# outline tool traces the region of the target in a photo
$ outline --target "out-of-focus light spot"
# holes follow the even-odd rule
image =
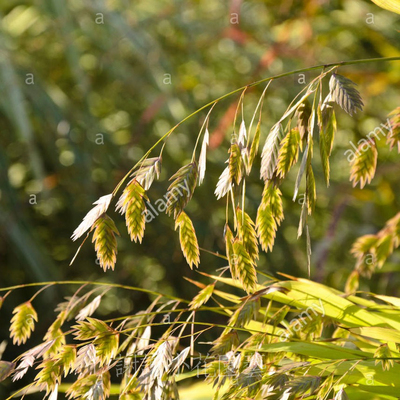
[[[70,125],[68,121],[63,120],[59,122],[57,126],[57,131],[60,135],[65,136],[69,133],[70,129]]]
[[[43,200],[39,201],[35,207],[36,210],[40,213],[45,216],[49,216],[54,213],[58,210],[62,208],[62,204],[59,199],[53,198],[49,198],[51,199]]]
[[[171,126],[166,120],[160,119],[157,122],[156,120],[155,126],[156,134],[161,137],[162,136],[167,132],[170,130]]]
[[[73,152],[69,150],[66,150],[62,151],[59,157],[59,160],[62,165],[66,166],[70,166],[74,163],[75,159],[75,156]]]
[[[172,115],[176,120],[180,120],[185,117],[186,112],[185,108],[180,100],[176,98],[171,98],[168,102],[167,104]]]
[[[7,15],[3,17],[2,25],[4,30],[13,36],[19,36],[32,26],[39,18],[39,16],[36,8],[34,7],[18,6],[11,10]]]
[[[202,84],[198,84],[193,90],[193,93],[197,100],[206,100],[208,97],[208,88],[207,86]]]
[[[248,58],[244,57],[239,57],[235,63],[235,69],[240,73],[245,74],[250,72],[251,68],[251,63]]]
[[[97,64],[97,59],[94,55],[90,54],[86,54],[82,55],[79,61],[80,66],[84,69],[87,70],[92,70],[96,68]]]
[[[157,30],[159,33],[160,34],[167,37],[172,36],[174,32],[171,24],[168,20],[164,19],[165,20],[160,21],[157,26]]]
[[[20,163],[16,163],[11,166],[10,167],[8,171],[8,177],[11,185],[15,187],[21,187],[26,176],[27,171],[27,167],[24,165]]]
[[[283,69],[283,61],[277,58],[270,64],[269,69],[270,73],[274,74],[275,75],[281,73]]]
[[[57,139],[55,143],[56,147],[61,148],[66,147],[68,144],[68,140],[66,139]]]
[[[133,308],[133,304],[132,303],[129,299],[123,298],[119,298],[118,307],[118,311],[123,315],[125,315],[131,312]]]
[[[120,145],[125,145],[129,143],[132,137],[133,133],[127,130],[120,130],[112,134],[112,140],[115,144]]]
[[[38,193],[42,191],[43,189],[43,183],[37,180],[32,180],[26,183],[25,188],[26,193],[30,194],[34,193]]]
[[[131,160],[138,161],[143,155],[143,151],[141,148],[134,146],[133,146],[128,150],[127,154],[129,159]]]
[[[130,126],[130,117],[129,115],[126,111],[120,110],[115,113],[108,116],[101,121],[103,125],[108,131],[113,132],[114,132],[122,128],[126,128],[126,127]]]
[[[62,261],[67,259],[69,255],[69,250],[68,246],[64,245],[59,245],[55,247],[52,253],[54,259],[58,261]]]
[[[219,41],[218,46],[219,51],[224,54],[229,54],[235,51],[235,46],[234,42],[230,39],[224,38]]]
[[[289,243],[293,243],[297,242],[297,228],[293,226],[288,226],[287,228],[283,230],[283,233],[285,238]]]
[[[101,168],[95,168],[92,172],[91,176],[93,181],[97,183],[102,183],[107,181],[107,174],[105,170]]]

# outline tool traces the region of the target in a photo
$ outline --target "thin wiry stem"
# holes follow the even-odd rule
[[[185,303],[189,303],[189,301],[173,296],[169,295],[165,295],[161,293],[147,289],[125,285],[110,283],[103,282],[85,281],[50,281],[46,282],[31,283],[18,285],[2,288],[0,288],[0,292],[26,288],[29,287],[45,286],[62,285],[91,285],[106,286],[123,289],[137,291],[160,296]]]
[[[259,100],[252,117],[249,127],[248,132],[247,143],[247,147],[249,147],[250,143],[251,130],[257,113],[258,109],[260,109],[260,116],[261,114],[262,108],[265,95],[267,90],[269,86],[272,82],[273,80],[271,79],[267,84],[262,93]]]
[[[220,101],[248,88],[256,86],[262,83],[296,74],[315,70],[323,68],[372,63],[379,62],[400,61],[400,57],[385,57],[381,58],[375,58],[354,60],[325,64],[321,64],[305,68],[295,70],[259,80],[234,90],[206,104],[190,114],[180,121],[159,139],[128,172],[120,181],[111,194],[114,196],[118,191],[125,181],[143,160],[147,158],[154,148],[155,148],[162,142],[177,128],[183,123],[198,113]]]
[[[216,101],[212,106],[208,112],[197,137],[193,152],[192,158],[192,162],[194,162],[195,158],[196,149],[199,142],[199,140],[203,131],[206,126],[208,126],[209,117],[213,109],[217,103]]]

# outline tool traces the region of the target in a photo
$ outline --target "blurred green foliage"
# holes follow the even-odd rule
[[[184,117],[211,100],[257,79],[312,65],[362,58],[399,56],[399,16],[379,8],[370,2],[358,0],[339,1],[311,0],[304,2],[283,1],[145,0],[70,0],[4,1],[0,5],[0,220],[1,226],[0,257],[1,263],[0,286],[6,286],[44,280],[97,280],[128,284],[189,298],[197,291],[181,277],[199,277],[183,260],[173,220],[162,214],[148,225],[142,245],[131,243],[120,217],[114,218],[121,232],[116,270],[105,274],[97,264],[92,246],[85,244],[73,266],[68,265],[79,244],[71,242],[70,235],[97,198],[112,191],[117,182],[156,140]],[[378,144],[380,154],[377,174],[371,185],[363,190],[352,189],[348,179],[350,167],[344,155],[351,139],[354,143],[387,119],[387,114],[399,104],[400,66],[395,62],[345,67],[340,72],[358,83],[365,105],[364,111],[352,119],[343,112],[338,111],[338,131],[332,157],[331,186],[325,188],[321,168],[316,170],[318,201],[310,224],[313,252],[311,277],[341,289],[355,263],[349,252],[352,243],[359,235],[375,232],[400,209],[398,178],[400,167],[398,155],[382,142]],[[224,205],[212,196],[218,178],[224,167],[234,111],[238,97],[233,96],[217,105],[210,117],[211,148],[208,154],[207,177],[187,207],[197,230],[200,247],[223,253]],[[294,169],[283,185],[285,216],[273,252],[261,255],[259,266],[263,272],[305,275],[307,270],[305,242],[296,235],[301,205],[291,201],[296,173]],[[163,169],[160,181],[153,184],[152,201],[164,195],[170,176],[188,160],[205,113],[180,126],[169,139],[163,155]],[[267,93],[262,120],[262,140],[293,98],[315,74],[310,72],[304,76],[292,76],[274,82]],[[360,289],[399,296],[399,252],[370,281],[364,280]],[[144,307],[149,301],[146,295],[127,297],[110,291],[99,311],[105,315],[115,311],[125,314]],[[1,311],[0,338],[6,338],[13,307],[29,297],[28,291],[21,291],[7,299]],[[50,321],[55,304],[71,292],[61,289],[38,298],[37,311]],[[248,187],[249,213],[254,213],[263,188],[258,176],[253,175],[253,185]],[[248,91],[245,101],[246,121],[250,119],[263,86]],[[200,271],[213,272],[225,264],[203,251]],[[11,347],[5,351],[9,360],[16,355]]]

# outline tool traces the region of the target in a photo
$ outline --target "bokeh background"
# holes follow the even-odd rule
[[[60,280],[87,280],[128,284],[190,299],[198,290],[182,277],[207,281],[188,267],[182,255],[172,219],[162,214],[147,225],[142,245],[130,243],[122,217],[112,214],[120,231],[118,261],[114,272],[104,273],[97,264],[93,246],[87,241],[73,265],[68,265],[79,245],[69,240],[73,231],[97,198],[111,192],[117,183],[153,143],[184,117],[215,98],[253,81],[284,72],[313,65],[362,58],[399,56],[399,16],[384,10],[365,0],[328,1],[186,0],[42,0],[30,1],[2,0],[0,8],[0,287],[34,282]],[[376,177],[365,190],[353,189],[349,181],[349,166],[344,153],[350,146],[386,120],[388,113],[399,105],[400,62],[361,65],[341,68],[339,72],[357,82],[365,104],[364,112],[352,118],[337,109],[338,129],[331,164],[331,186],[325,187],[317,153],[314,160],[318,196],[316,210],[309,223],[313,250],[311,278],[342,289],[355,261],[349,253],[352,243],[360,235],[376,232],[400,209],[399,155],[381,140],[378,144],[379,162]],[[200,246],[214,252],[225,252],[222,237],[225,214],[224,201],[217,201],[213,193],[218,178],[224,167],[238,96],[233,96],[217,104],[210,117],[210,145],[205,183],[198,188],[187,208],[197,231]],[[297,276],[307,276],[305,240],[296,238],[301,205],[291,201],[296,173],[295,167],[283,185],[285,219],[278,233],[274,252],[260,256],[259,270],[275,275],[280,272]],[[170,176],[190,159],[193,147],[205,113],[200,113],[179,127],[169,139],[163,154],[163,168],[160,181],[154,184],[148,196],[154,201],[165,194]],[[262,140],[293,98],[304,86],[303,77],[295,75],[274,82],[268,91],[263,110]],[[39,343],[54,316],[55,305],[79,287],[71,286],[48,290],[37,297],[34,303],[40,322],[27,348]],[[126,315],[146,307],[150,300],[147,295],[112,290],[104,297],[98,315]],[[399,296],[399,252],[370,280],[362,280],[361,289]],[[27,289],[13,292],[4,303],[0,312],[0,340],[6,340],[13,307],[30,298],[34,291]],[[255,169],[248,186],[248,212],[254,217],[263,186]],[[249,90],[245,100],[245,118],[247,125],[264,85]],[[224,266],[224,261],[204,252],[199,270],[212,273]],[[10,360],[23,351],[9,343],[3,357]],[[8,393],[15,387],[9,381],[0,385],[0,394]],[[306,83],[316,76],[317,71],[305,74]]]

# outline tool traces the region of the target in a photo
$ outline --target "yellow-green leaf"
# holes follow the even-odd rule
[[[400,14],[400,1],[398,0],[372,0],[374,3],[380,7],[395,13]]]

